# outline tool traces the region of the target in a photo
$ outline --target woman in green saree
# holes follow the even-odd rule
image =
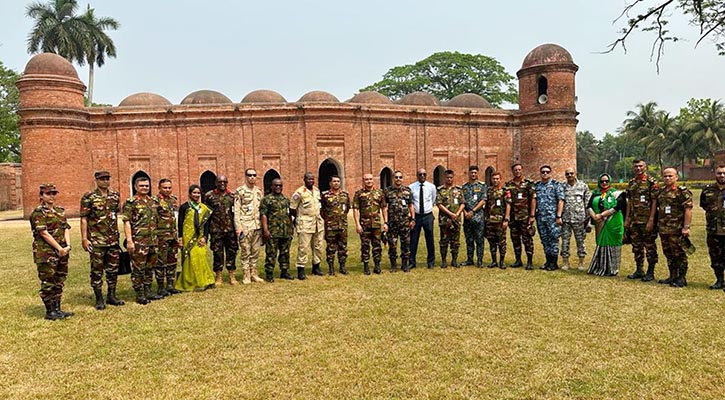
[[[603,276],[614,276],[618,274],[621,258],[621,250],[624,231],[623,219],[623,213],[626,209],[626,197],[624,192],[614,190],[610,184],[611,177],[607,174],[603,174],[599,176],[598,189],[593,192],[586,210],[596,226],[596,248],[589,268],[588,273]]]
[[[182,245],[182,266],[180,275],[175,284],[176,289],[187,291],[198,289],[205,289],[214,283],[215,277],[211,269],[208,259],[208,248],[206,244],[208,233],[208,222],[212,212],[208,207],[201,202],[201,188],[197,185],[191,185],[189,189],[189,200],[179,208],[178,223],[179,241]]]

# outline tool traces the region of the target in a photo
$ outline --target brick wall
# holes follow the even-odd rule
[[[22,183],[22,173],[21,164],[17,163],[0,163],[0,211],[19,209],[23,208]]]

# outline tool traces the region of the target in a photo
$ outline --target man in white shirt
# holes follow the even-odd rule
[[[437,194],[436,186],[426,180],[427,174],[425,169],[419,169],[417,172],[417,181],[409,185],[412,193],[414,210],[415,210],[415,224],[411,232],[411,243],[410,268],[414,268],[416,264],[416,258],[421,228],[424,230],[426,244],[427,256],[426,264],[428,268],[433,268],[435,261],[435,248],[433,238],[433,223],[434,219],[432,213]]]

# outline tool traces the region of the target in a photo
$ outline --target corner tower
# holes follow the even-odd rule
[[[562,180],[565,167],[576,167],[576,131],[577,119],[575,87],[575,77],[578,67],[567,50],[555,44],[545,44],[537,47],[528,53],[524,60],[521,68],[517,73],[519,81],[519,117],[520,128],[518,141],[519,147],[519,161],[528,168],[524,169],[531,175],[538,174],[539,165],[550,164],[554,170],[554,179]]]

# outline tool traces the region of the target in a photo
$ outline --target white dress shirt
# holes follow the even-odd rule
[[[419,210],[420,202],[420,189],[421,183],[417,181],[409,185],[412,193],[414,209],[416,214],[424,214],[432,212],[435,202],[437,194],[437,190],[435,186],[431,183],[427,181],[422,183],[423,187],[423,196],[424,210]]]

